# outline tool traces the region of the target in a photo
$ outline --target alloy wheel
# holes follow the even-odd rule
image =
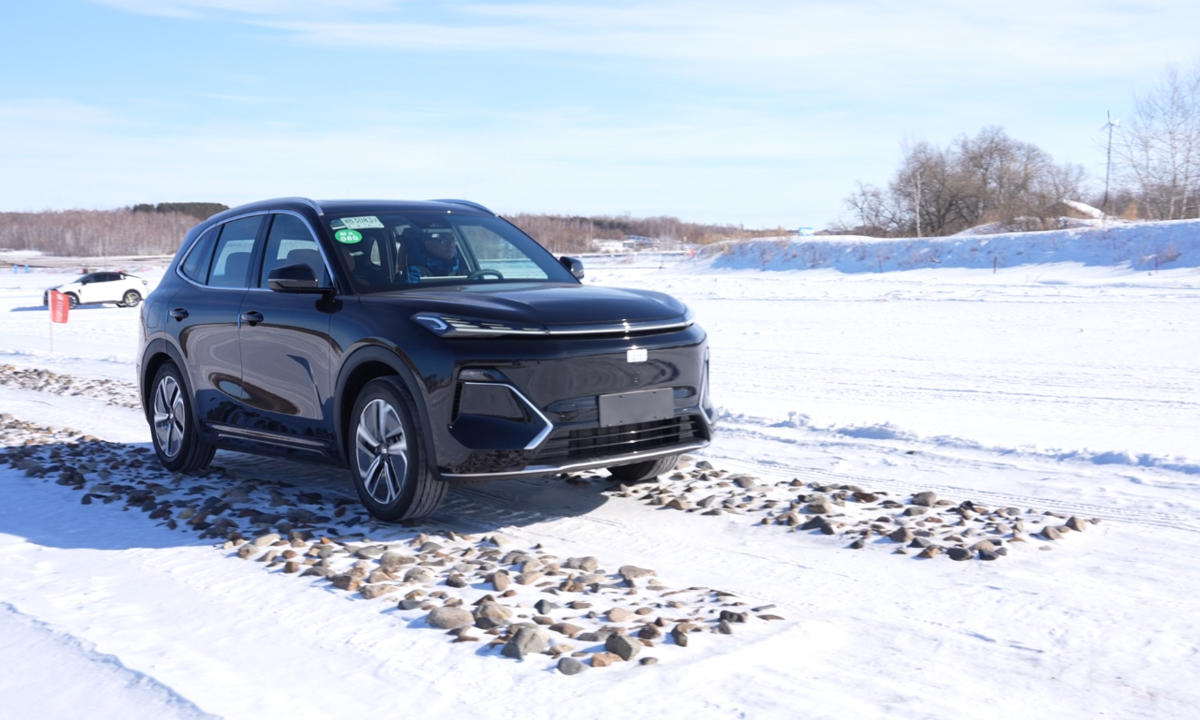
[[[174,377],[168,375],[162,377],[155,391],[153,405],[155,438],[160,449],[169,458],[175,458],[179,453],[183,443],[186,418],[186,410],[181,389]]]
[[[382,505],[390,505],[398,499],[408,474],[408,443],[403,424],[395,408],[384,399],[373,399],[364,406],[359,417],[355,443],[356,455],[356,467],[366,494]]]

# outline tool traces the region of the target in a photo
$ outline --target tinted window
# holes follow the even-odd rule
[[[506,279],[525,279],[544,280],[548,279],[547,273],[540,267],[524,252],[507,239],[488,227],[468,222],[461,222],[458,226],[459,231],[472,251],[479,270],[495,270]],[[496,277],[486,273],[486,277]]]
[[[328,274],[317,243],[305,223],[299,218],[292,215],[280,214],[274,216],[267,241],[263,265],[259,280],[258,287],[268,287],[267,280],[271,271],[281,266],[301,263],[310,265],[321,286],[329,286]]]
[[[247,282],[254,243],[262,220],[262,216],[255,216],[230,222],[222,226],[221,234],[217,244],[208,284],[214,287],[226,287],[237,288],[248,287]]]
[[[206,232],[195,244],[181,266],[179,271],[186,277],[202,284],[206,283],[215,241],[219,231],[219,227],[214,227]]]
[[[368,293],[400,289],[427,284],[469,284],[511,281],[533,281],[577,282],[551,254],[511,224],[496,217],[442,212],[385,212],[361,212],[329,218],[329,227],[357,292]]]

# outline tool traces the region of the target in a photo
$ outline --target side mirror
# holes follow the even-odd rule
[[[328,288],[319,287],[318,281],[311,267],[303,263],[280,266],[272,270],[268,277],[268,286],[272,291],[283,292],[302,293],[325,292]]]
[[[559,262],[576,278],[581,280],[585,278],[585,273],[583,263],[577,258],[567,256],[559,257]]]

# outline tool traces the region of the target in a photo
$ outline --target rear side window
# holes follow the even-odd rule
[[[247,282],[254,244],[263,216],[255,216],[226,223],[222,228],[220,237],[217,243],[208,283],[212,287],[243,288],[248,286]]]
[[[196,242],[180,268],[180,272],[186,277],[198,283],[203,284],[207,283],[209,270],[215,241],[219,233],[219,226],[210,229]]]
[[[325,265],[317,243],[305,223],[298,217],[285,214],[274,215],[267,241],[263,264],[258,286],[264,288],[268,287],[267,281],[271,271],[282,266],[296,264],[306,264],[311,267],[321,286],[329,286],[329,280]]]

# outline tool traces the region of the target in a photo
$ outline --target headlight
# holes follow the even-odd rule
[[[517,335],[538,336],[550,334],[544,326],[533,324],[523,324],[428,313],[419,313],[411,317],[413,321],[437,335],[444,337],[493,337],[507,335]]]

